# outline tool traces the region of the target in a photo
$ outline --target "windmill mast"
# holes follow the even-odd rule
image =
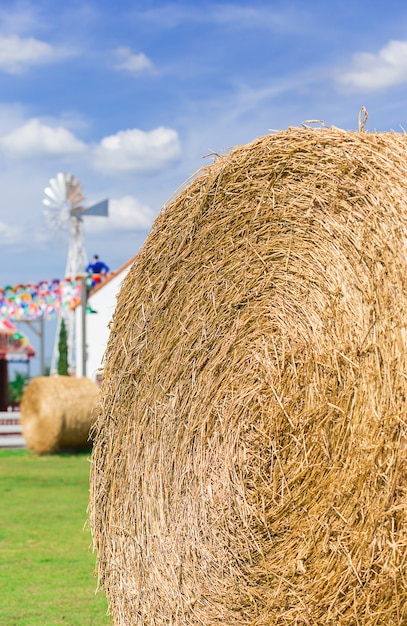
[[[85,247],[84,226],[83,217],[76,215],[72,217],[70,225],[70,240],[67,260],[65,272],[65,278],[74,278],[84,273],[88,261]]]
[[[51,225],[57,230],[64,230],[69,229],[70,236],[68,254],[65,272],[65,278],[75,280],[79,277],[84,275],[87,264],[87,256],[85,246],[84,226],[83,215],[108,216],[108,200],[103,201],[86,209],[82,205],[84,198],[81,185],[77,179],[70,173],[58,173],[56,177],[49,181],[49,186],[44,189],[45,197],[43,202],[49,209],[45,212]],[[59,338],[62,316],[66,324],[68,344],[68,359],[69,371],[72,375],[76,370],[76,363],[75,346],[76,342],[75,311],[71,309],[63,309],[58,319],[57,328],[51,365],[51,374],[57,373],[59,354]]]
[[[83,222],[81,215],[84,209],[80,204],[84,199],[80,182],[71,173],[58,173],[56,177],[49,181],[49,186],[44,191],[45,195],[44,204],[55,211],[47,211],[48,220],[56,230],[64,230],[69,228],[69,246],[65,274],[65,278],[75,279],[84,273],[87,262],[85,246]],[[59,339],[62,319],[64,319],[67,332],[68,362],[69,373],[74,373],[76,359],[74,354],[76,329],[75,328],[75,312],[70,309],[63,309],[58,319],[51,364],[51,374],[57,374],[59,354]]]
[[[65,272],[65,278],[75,280],[84,274],[88,261],[85,247],[84,222],[80,214],[78,210],[71,208],[70,235],[68,254]],[[74,310],[69,309],[63,312],[67,334],[68,359],[69,373],[74,373],[76,369],[76,355],[75,351],[76,341],[76,319]],[[51,367],[51,373],[57,373],[59,354],[59,339],[62,316],[58,318],[57,330],[54,345]]]

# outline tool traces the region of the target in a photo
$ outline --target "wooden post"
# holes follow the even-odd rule
[[[0,411],[7,411],[8,407],[9,394],[8,391],[8,363],[6,359],[0,359]]]
[[[87,305],[88,297],[87,290],[86,275],[82,276],[81,295],[81,319],[82,341],[82,377],[86,377],[87,361],[87,348],[86,325],[86,321]]]

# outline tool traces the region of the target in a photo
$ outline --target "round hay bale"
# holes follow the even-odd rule
[[[77,449],[90,447],[89,435],[93,420],[92,413],[97,403],[99,388],[94,382],[87,378],[55,377],[43,377],[39,376],[31,380],[23,395],[20,408],[22,433],[26,441],[27,447],[37,454],[45,454],[67,449]]]
[[[406,469],[407,327],[407,135],[392,133],[347,132],[334,128],[290,128],[239,147],[207,166],[161,212],[121,288],[107,346],[101,404],[97,411],[91,473],[90,521],[98,557],[98,572],[116,624],[172,625],[382,625],[407,623],[407,473]]]

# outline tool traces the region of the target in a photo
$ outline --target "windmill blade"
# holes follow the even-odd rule
[[[65,172],[58,172],[55,178],[50,180],[50,186],[52,187],[58,191],[61,191],[65,196],[66,188],[66,181],[72,178],[72,174],[68,172],[64,173]]]
[[[62,187],[62,186],[66,185],[66,181],[71,179],[73,177],[72,173],[68,172],[58,172],[54,180],[56,184]],[[54,183],[50,182],[51,186]]]
[[[49,184],[44,190],[44,195],[43,204],[49,209],[45,211],[46,218],[55,226],[60,227],[68,227],[70,217],[79,218],[84,209],[81,203],[84,199],[81,185],[75,176],[68,172],[59,172],[54,178],[50,179]]]
[[[44,194],[48,197],[44,198],[43,203],[48,206],[55,206],[60,204],[61,203],[61,199],[59,190],[56,190],[50,187],[46,187],[44,190]]]
[[[46,197],[43,202],[46,206],[50,206],[56,209],[60,207],[70,199],[67,196],[67,186],[69,182],[72,178],[72,174],[68,173],[61,173],[61,172],[56,175],[56,177],[49,180],[49,185],[45,188],[44,193]]]
[[[72,178],[66,181],[66,197],[73,207],[74,206],[78,205],[85,197],[82,192],[82,187],[78,180],[74,176]]]
[[[109,202],[108,199],[106,199],[102,201],[85,209],[83,213],[83,215],[88,216],[86,215],[97,216],[108,216],[108,206]]]
[[[49,185],[55,196],[60,203],[66,200],[66,196],[67,180],[72,177],[72,174],[59,172],[54,179],[49,180]]]

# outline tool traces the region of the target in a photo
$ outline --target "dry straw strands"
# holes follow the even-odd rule
[[[406,466],[407,330],[407,136],[394,133],[347,132],[334,128],[290,128],[238,148],[203,169],[161,213],[120,290],[106,354],[105,377],[97,417],[91,476],[90,520],[98,556],[99,578],[108,596],[115,625],[346,626],[407,624],[407,470]]]
[[[63,376],[61,377],[37,377],[31,380],[24,393],[21,404],[21,420],[22,432],[29,449],[38,454],[44,454],[66,449],[74,449],[90,447],[89,434],[92,423],[92,413],[97,403],[99,388],[94,382],[86,378],[72,378]]]

